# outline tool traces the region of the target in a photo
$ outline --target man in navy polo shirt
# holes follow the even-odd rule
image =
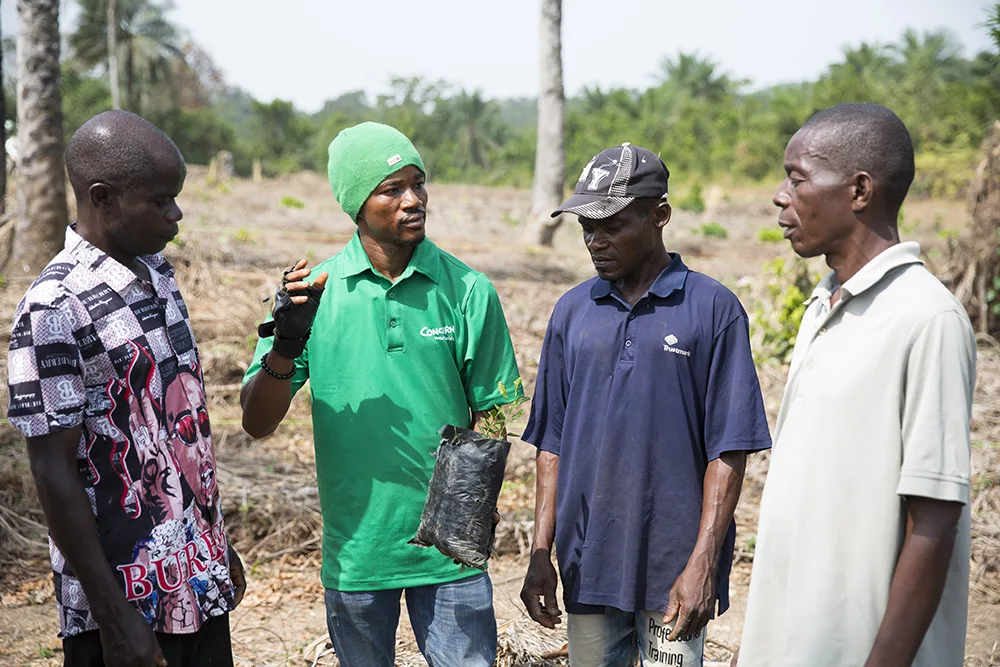
[[[529,422],[523,439],[537,446],[536,524],[530,563],[521,596],[532,619],[550,628],[560,621],[551,551],[556,550],[567,609],[570,663],[574,667],[635,665],[701,664],[705,627],[714,614],[728,609],[728,580],[735,538],[734,511],[739,497],[748,453],[769,448],[771,443],[758,381],[750,349],[747,317],[736,296],[715,280],[686,268],[679,255],[666,252],[661,233],[672,215],[667,199],[668,169],[655,153],[626,143],[599,153],[583,170],[574,194],[555,214],[576,213],[598,275],[567,292],[555,306],[545,337]]]

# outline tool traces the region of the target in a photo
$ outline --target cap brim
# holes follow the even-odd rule
[[[610,217],[621,211],[634,201],[635,197],[596,195],[575,193],[552,214],[552,218],[564,213],[572,213],[590,219],[602,219]]]

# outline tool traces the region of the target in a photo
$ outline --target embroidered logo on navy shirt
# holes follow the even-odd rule
[[[673,334],[670,334],[664,338],[665,345],[663,347],[664,351],[666,351],[688,357],[692,357],[690,351],[674,347],[680,340]]]

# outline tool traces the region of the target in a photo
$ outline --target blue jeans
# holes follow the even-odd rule
[[[492,585],[487,573],[453,582],[405,589],[407,608],[419,649],[430,667],[490,667],[495,659],[497,647],[497,629],[493,606]],[[361,592],[344,592],[327,589],[325,594],[328,628],[341,667],[394,667],[395,641],[400,612],[401,589]]]

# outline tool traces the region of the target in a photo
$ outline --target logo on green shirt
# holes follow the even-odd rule
[[[420,331],[420,336],[428,338],[433,338],[440,341],[454,341],[455,327],[450,325],[435,328],[423,327]]]

